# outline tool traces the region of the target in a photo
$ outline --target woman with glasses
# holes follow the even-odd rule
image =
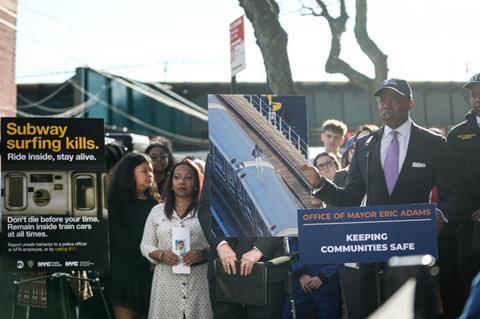
[[[155,182],[157,186],[158,191],[163,197],[164,189],[164,185],[167,179],[169,173],[175,163],[175,161],[171,147],[171,143],[166,139],[161,139],[157,139],[152,141],[152,143],[145,149],[145,153],[152,159],[153,169]]]
[[[336,158],[332,153],[324,152],[319,154],[315,157],[315,158],[313,162],[314,166],[317,167],[317,168],[321,175],[327,178],[332,181],[333,181],[336,172],[339,168],[339,164]]]

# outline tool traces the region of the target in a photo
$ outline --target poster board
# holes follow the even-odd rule
[[[308,163],[308,135],[306,105],[306,98],[301,96],[245,95],[208,95],[211,180],[211,210],[213,218],[213,230],[217,236],[234,237],[264,237],[285,236],[297,233],[297,209],[309,207],[311,201],[310,186],[300,171],[301,166]]]
[[[1,243],[4,271],[37,271],[56,272],[74,270],[91,270],[100,271],[107,270],[109,262],[108,245],[108,229],[107,210],[105,204],[105,189],[106,177],[105,170],[104,127],[101,119],[53,118],[1,118],[2,213]]]
[[[352,263],[386,262],[392,256],[431,255],[438,258],[435,204],[408,204],[404,205],[393,205],[354,207],[334,207],[312,210],[302,210],[298,211],[300,259],[304,264],[316,264],[331,263],[335,264]]]

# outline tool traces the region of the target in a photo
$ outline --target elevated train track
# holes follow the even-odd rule
[[[244,129],[246,133],[260,148],[263,152],[264,156],[271,162],[279,174],[295,196],[302,208],[312,208],[311,202],[313,198],[310,193],[310,186],[306,178],[300,170],[301,166],[308,163],[308,161],[299,149],[297,141],[290,141],[266,118],[246,99],[242,96],[236,95],[216,95],[216,97],[231,115]]]

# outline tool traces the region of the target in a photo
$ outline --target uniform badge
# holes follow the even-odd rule
[[[476,133],[472,133],[470,134],[463,134],[457,135],[457,139],[458,138],[461,140],[469,140],[476,136]]]

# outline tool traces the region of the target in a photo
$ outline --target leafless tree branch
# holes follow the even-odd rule
[[[356,0],[356,18],[354,30],[355,35],[357,42],[362,50],[368,57],[371,60],[375,67],[375,74],[374,85],[375,87],[383,80],[387,78],[388,74],[387,55],[384,54],[370,37],[367,30],[367,0]]]
[[[292,77],[289,61],[287,49],[288,36],[280,24],[278,16],[279,12],[279,8],[275,0],[239,0],[239,4],[245,11],[247,17],[254,27],[254,33],[257,40],[256,42],[260,49],[263,57],[267,77],[267,81],[271,89],[274,94],[289,95],[293,95],[297,93]]]
[[[314,10],[314,8],[307,6],[302,2],[302,7],[300,10],[300,14],[303,16],[322,16],[322,12],[319,13]]]
[[[324,17],[327,21],[329,25],[332,37],[330,51],[325,67],[326,72],[331,73],[339,73],[345,75],[349,80],[352,83],[367,90],[373,90],[388,74],[387,57],[378,47],[369,36],[366,28],[367,18],[367,0],[356,0],[356,15],[354,32],[358,43],[361,49],[373,63],[375,70],[375,78],[373,79],[361,73],[340,57],[341,51],[341,38],[346,29],[346,24],[349,17],[346,10],[345,0],[339,0],[340,12],[339,16],[335,18],[331,15],[325,2],[321,0],[315,0],[321,10],[320,14],[313,8],[302,5],[305,9],[312,13],[317,13],[312,15]]]

